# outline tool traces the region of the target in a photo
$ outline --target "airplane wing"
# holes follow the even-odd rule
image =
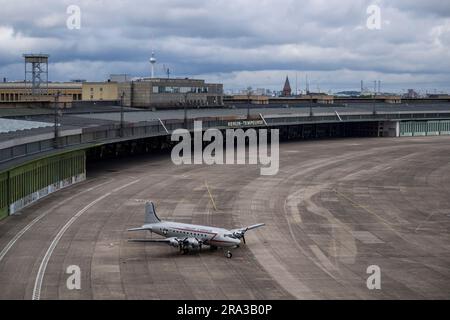
[[[242,239],[245,245],[246,241],[245,236],[246,232],[252,230],[265,226],[265,224],[257,224],[255,225],[249,226],[244,228],[231,230],[231,234],[226,236],[237,239]]]
[[[169,238],[167,239],[129,239],[128,242],[143,243],[162,243],[169,244],[171,243],[171,239]]]
[[[239,229],[235,229],[231,231],[233,234],[236,233],[246,233],[248,231],[252,230],[265,226],[265,224],[257,224],[255,225],[254,225],[247,227]]]
[[[167,244],[173,247],[179,248],[181,252],[182,251],[188,248],[192,248],[194,249],[199,248],[201,249],[204,242],[201,241],[194,238],[189,238],[181,239],[174,237],[170,238],[162,239],[131,239],[127,240],[130,242],[139,243],[160,243]]]
[[[129,232],[146,231],[151,230],[151,229],[143,227],[138,228],[128,229]]]

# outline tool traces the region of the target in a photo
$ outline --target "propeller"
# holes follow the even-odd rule
[[[184,249],[184,246],[186,242],[188,239],[188,238],[183,239],[185,240],[178,240],[179,244],[180,251],[181,253]]]
[[[236,239],[242,239],[244,244],[246,244],[245,233],[249,230],[247,227],[247,229],[237,232],[233,233],[232,237],[234,237]]]
[[[199,250],[201,251],[202,250],[203,242],[203,241],[196,238],[195,239],[199,244]]]

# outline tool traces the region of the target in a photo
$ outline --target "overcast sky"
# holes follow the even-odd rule
[[[54,0],[0,0],[0,77],[15,80],[23,80],[23,52],[51,54],[50,81],[75,79],[104,80],[114,73],[125,73],[134,76],[150,76],[149,58],[153,49],[158,60],[157,75],[163,76],[163,65],[169,66],[174,77],[200,77],[223,83],[228,90],[248,87],[282,89],[286,75],[290,75],[292,87],[305,87],[305,75],[309,76],[312,90],[320,86],[321,91],[351,89],[359,90],[361,80],[365,80],[368,87],[373,88],[373,80],[382,80],[384,90],[399,91],[409,88],[450,91],[450,1],[446,0],[182,0],[72,0],[68,1]],[[367,7],[375,3],[381,10],[381,29],[370,30],[367,25],[368,18]],[[81,10],[81,28],[72,30],[67,27],[67,7],[77,5]]]

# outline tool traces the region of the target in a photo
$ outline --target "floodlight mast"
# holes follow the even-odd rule
[[[25,86],[27,83],[31,83],[31,88],[30,95],[48,95],[48,64],[49,54],[23,54],[25,65]]]

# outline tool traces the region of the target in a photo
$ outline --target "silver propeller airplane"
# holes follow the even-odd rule
[[[139,228],[128,229],[129,232],[144,231],[148,231],[166,237],[162,239],[128,240],[131,242],[165,243],[175,248],[179,248],[181,252],[185,254],[192,250],[201,250],[204,245],[211,247],[213,249],[221,248],[226,249],[230,249],[239,247],[242,241],[246,244],[245,236],[246,232],[263,226],[266,224],[259,224],[239,229],[229,230],[220,228],[163,221],[159,219],[156,213],[154,204],[150,202],[146,204],[145,221],[145,225]],[[225,252],[228,258],[232,258],[232,254],[229,250]]]

